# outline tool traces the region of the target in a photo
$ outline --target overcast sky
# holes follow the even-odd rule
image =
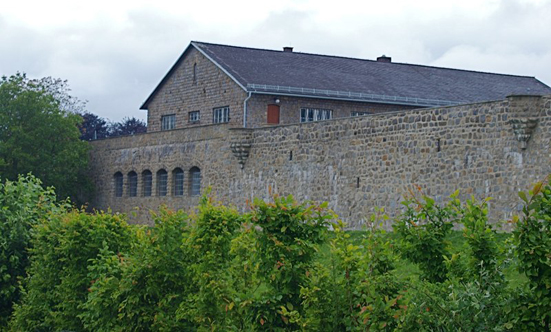
[[[186,47],[191,40],[215,43],[280,50],[284,46],[294,46],[294,51],[371,59],[384,54],[392,57],[394,62],[410,63],[531,76],[551,86],[551,0],[420,0],[366,1],[336,0],[220,1],[142,1],[138,0],[50,1],[0,0],[0,75],[11,75],[19,71],[33,78],[49,76],[68,80],[73,95],[88,102],[86,110],[115,121],[132,116],[145,119],[146,112],[138,109]]]

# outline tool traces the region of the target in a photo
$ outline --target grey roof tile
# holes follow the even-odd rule
[[[294,52],[289,52],[231,46],[199,42],[192,42],[186,49],[141,107],[146,110],[149,103],[171,75],[190,49],[195,47],[211,59],[248,91],[283,94],[293,94],[305,96],[323,96],[327,98],[359,100],[425,106],[431,106],[499,100],[511,94],[538,95],[551,94],[551,88],[533,77],[501,74],[391,62],[390,63],[351,58]]]
[[[502,99],[511,94],[551,94],[551,88],[533,77],[500,74],[417,65],[398,63],[386,63],[377,61],[294,52],[287,52],[222,45],[199,42],[193,42],[194,46],[198,47],[235,78],[244,88],[252,84],[328,90],[413,98],[447,101],[458,103],[476,102]]]

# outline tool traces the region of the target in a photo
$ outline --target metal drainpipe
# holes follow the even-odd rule
[[[244,101],[243,119],[243,128],[246,128],[247,126],[247,103],[250,98],[251,98],[252,94],[252,92],[250,92],[249,91],[248,96]]]

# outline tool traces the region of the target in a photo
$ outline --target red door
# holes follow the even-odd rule
[[[279,124],[280,122],[280,106],[276,105],[268,105],[267,118],[267,123],[270,124]]]

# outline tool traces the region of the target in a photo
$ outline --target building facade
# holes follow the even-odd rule
[[[551,105],[550,88],[533,78],[463,71],[392,63],[388,57],[373,61],[312,55],[287,51],[280,52],[192,42],[142,107],[148,110],[148,132],[144,134],[94,141],[91,156],[92,173],[97,189],[93,207],[128,213],[133,221],[151,223],[150,211],[164,204],[173,209],[190,209],[197,205],[201,192],[211,187],[211,194],[224,203],[244,209],[247,201],[255,197],[269,199],[269,191],[283,195],[292,194],[299,200],[328,201],[331,208],[352,227],[359,227],[375,206],[384,207],[391,216],[399,213],[402,197],[414,184],[423,187],[426,193],[443,202],[456,188],[466,197],[495,197],[490,204],[492,221],[507,219],[520,208],[517,192],[550,173]],[[392,73],[389,83],[381,80]]]

